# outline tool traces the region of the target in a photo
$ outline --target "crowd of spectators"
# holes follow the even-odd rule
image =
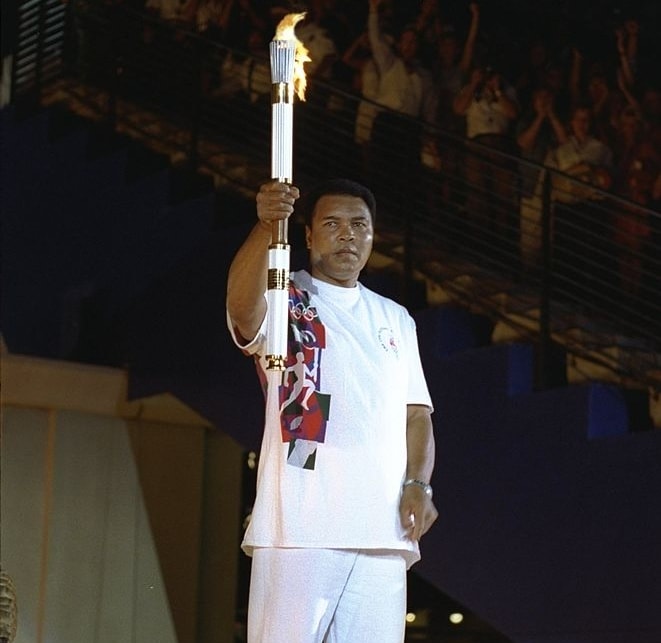
[[[573,108],[587,107],[593,136],[610,150],[611,155],[600,155],[599,168],[607,171],[609,187],[639,203],[652,203],[660,198],[661,87],[654,47],[655,25],[646,23],[646,9],[655,3],[633,2],[627,15],[608,2],[551,3],[543,1],[526,10],[526,3],[509,0],[484,13],[479,2],[428,0],[414,3],[400,0],[311,0],[307,2],[276,0],[69,0],[79,15],[96,4],[132,5],[164,20],[187,27],[238,52],[265,56],[267,45],[281,16],[292,11],[307,11],[306,19],[297,28],[297,34],[310,51],[312,62],[306,66],[312,84],[317,78],[357,92],[369,100],[359,109],[355,134],[357,143],[367,143],[378,111],[374,104],[418,118],[442,128],[537,161],[546,161],[550,152],[576,138],[571,126]],[[248,82],[236,68],[239,61],[223,60],[209,86],[223,93]],[[442,162],[442,153],[428,140],[426,150],[429,165]],[[269,93],[262,69],[251,92]]]
[[[461,0],[307,0],[70,0],[78,17],[95,4],[123,4],[219,43],[230,53],[206,63],[204,91],[220,97],[242,96],[254,104],[268,102],[270,91],[266,51],[276,25],[285,13],[307,11],[306,19],[297,26],[297,35],[309,49],[312,61],[307,67],[308,83],[314,93],[315,85],[333,86],[359,96],[351,137],[366,163],[378,163],[382,155],[370,159],[370,151],[387,136],[393,113],[416,119],[420,128],[399,138],[402,142],[419,141],[419,149],[403,143],[399,152],[418,155],[423,170],[445,176],[461,171],[471,186],[465,210],[479,228],[519,229],[530,240],[523,244],[524,261],[536,258],[542,173],[527,161],[540,164],[617,194],[633,204],[658,211],[661,203],[661,84],[656,36],[661,26],[656,3],[644,0],[628,1],[626,11],[612,1],[542,0],[534,4],[511,0],[491,4]],[[615,235],[635,253],[655,233],[650,223],[628,213],[615,222]],[[590,191],[576,189],[575,182],[554,182],[554,198],[563,204],[590,200]],[[429,132],[435,130],[480,145],[467,157]],[[522,159],[522,163],[504,163],[494,152]],[[439,179],[440,192],[453,190],[450,182]],[[635,273],[636,266],[622,266],[621,272]],[[521,217],[514,226],[507,217]],[[151,38],[147,27],[142,40]]]
[[[537,3],[533,11],[524,11],[525,3],[500,2],[501,11],[484,13],[478,2],[427,0],[415,4],[404,0],[313,0],[306,2],[247,0],[132,0],[163,19],[185,24],[233,49],[246,52],[265,48],[281,16],[292,11],[308,11],[296,34],[310,50],[312,61],[307,68],[309,77],[351,87],[370,101],[462,134],[472,139],[485,137],[490,145],[520,152],[527,157],[543,161],[553,149],[572,140],[572,110],[579,105],[589,108],[592,134],[613,153],[601,169],[608,170],[610,186],[637,201],[658,199],[661,186],[649,186],[659,165],[661,93],[657,62],[654,58],[654,25],[645,23],[647,2],[630,3],[627,15],[608,2]],[[375,114],[369,110],[356,124],[356,140],[368,141]],[[524,23],[536,15],[536,22]]]

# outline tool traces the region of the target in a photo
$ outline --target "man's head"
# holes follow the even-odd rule
[[[587,91],[590,98],[593,104],[597,104],[604,100],[609,95],[609,88],[606,76],[603,72],[596,70],[593,71],[588,80]]]
[[[319,184],[309,191],[301,201],[299,212],[303,214],[306,226],[306,240],[310,255],[310,267],[312,276],[332,284],[349,287],[354,286],[362,269],[369,258],[372,248],[376,205],[374,196],[369,189],[356,182],[345,179],[333,179]]]
[[[417,31],[412,26],[408,26],[403,29],[397,41],[397,47],[399,54],[404,62],[408,64],[412,63],[415,61],[418,51],[418,38]]]
[[[460,51],[460,43],[455,33],[453,31],[442,34],[438,41],[437,49],[438,57],[441,63],[446,66],[450,66],[454,64],[457,57]]]
[[[581,104],[573,108],[570,120],[570,126],[573,134],[580,141],[584,141],[589,135],[591,127],[592,115],[591,109],[589,106]]]

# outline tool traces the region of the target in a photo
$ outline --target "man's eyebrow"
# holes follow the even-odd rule
[[[336,220],[340,219],[345,218],[342,214],[334,213],[330,213],[320,216],[321,220]],[[361,213],[359,214],[355,214],[350,216],[349,218],[354,221],[359,220],[369,220],[370,216],[366,213]]]

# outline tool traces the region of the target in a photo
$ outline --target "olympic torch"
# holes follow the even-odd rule
[[[304,101],[306,81],[302,63],[309,61],[307,50],[295,36],[294,27],[304,17],[305,13],[287,14],[278,25],[274,39],[270,42],[270,57],[272,92],[271,178],[286,183],[292,183],[293,115],[294,94]],[[267,325],[266,366],[268,370],[284,371],[287,351],[288,307],[288,289],[290,254],[287,220],[272,223],[272,237],[268,253],[267,299],[269,312]]]

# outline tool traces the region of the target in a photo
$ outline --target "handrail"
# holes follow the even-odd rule
[[[380,204],[378,250],[400,261],[405,270],[405,284],[417,276],[439,283],[453,301],[485,314],[540,345],[539,384],[543,386],[553,344],[560,343],[569,354],[592,361],[632,385],[661,389],[661,215],[605,190],[522,158],[512,149],[504,151],[386,110],[345,88],[312,79],[306,103],[297,104],[295,131],[295,175],[300,186],[326,175],[346,174],[367,182],[375,191]],[[66,21],[60,0],[29,0],[22,4],[18,52],[15,56],[13,81],[16,100],[35,95],[40,102],[60,96],[118,132],[129,133],[170,156],[173,161],[213,175],[217,183],[251,193],[268,175],[269,97],[263,74],[267,56],[228,49],[180,25],[165,22],[121,5],[101,5]],[[376,114],[369,146],[356,140],[356,121],[365,112]],[[530,197],[521,195],[522,173],[537,177],[537,188]],[[64,45],[73,39],[73,28],[79,37],[75,58]]]

